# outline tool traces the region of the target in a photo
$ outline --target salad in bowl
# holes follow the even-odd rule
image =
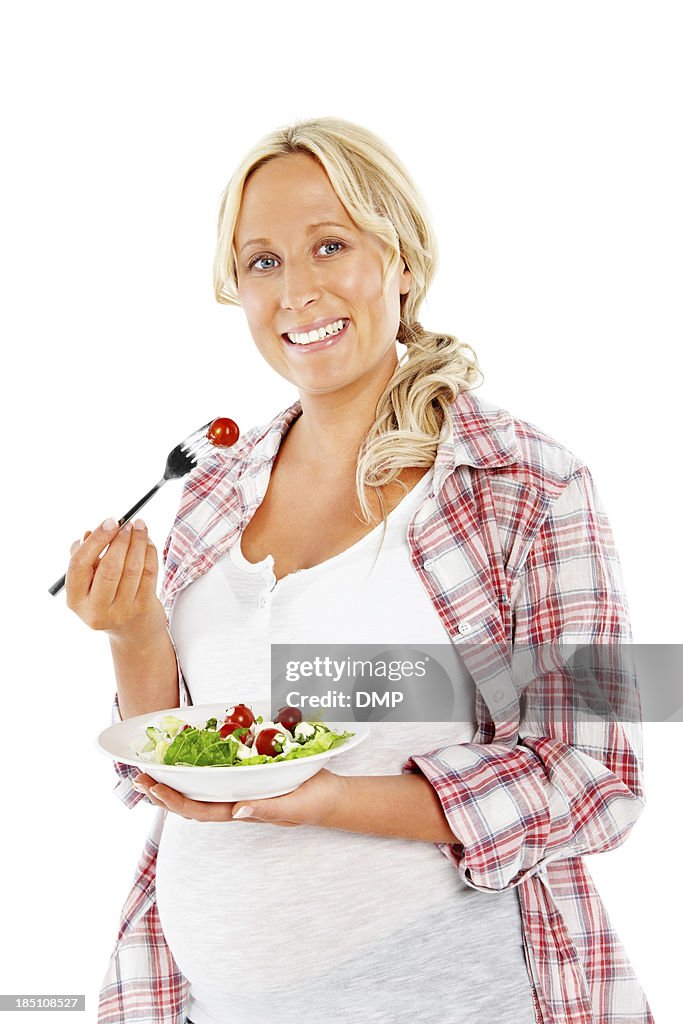
[[[269,706],[224,703],[176,708],[127,719],[104,730],[97,739],[100,749],[117,762],[135,766],[156,780],[195,800],[230,801],[271,797],[291,792],[326,765],[330,758],[354,747],[368,736],[369,728],[365,723],[352,723],[354,732],[346,731],[344,724],[303,720],[299,708],[283,707],[271,721]]]

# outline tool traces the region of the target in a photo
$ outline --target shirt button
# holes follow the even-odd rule
[[[423,568],[427,570],[431,570],[434,566],[435,562],[433,559],[425,559],[422,564],[423,564]]]
[[[496,702],[500,703],[502,700],[504,695],[502,690],[498,689],[493,694],[493,698]]]
[[[267,601],[266,597],[262,596],[258,599],[258,606],[259,608],[263,608],[267,605]]]
[[[459,633],[464,635],[470,633],[472,629],[472,625],[468,622],[461,622],[458,626]]]

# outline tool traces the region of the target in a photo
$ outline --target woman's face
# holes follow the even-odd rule
[[[239,298],[258,349],[269,364],[302,392],[321,393],[336,391],[361,381],[365,384],[389,379],[397,360],[396,343],[400,314],[400,296],[409,290],[411,276],[402,261],[392,278],[386,293],[382,295],[382,255],[386,245],[373,234],[356,227],[337,196],[324,170],[310,156],[299,154],[275,158],[252,173],[246,184],[235,234]],[[290,341],[286,334],[299,334],[342,319],[349,322],[342,332],[309,345]]]

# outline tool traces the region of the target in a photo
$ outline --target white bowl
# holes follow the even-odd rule
[[[333,722],[322,719],[329,728],[338,733],[351,732],[355,734],[338,746],[328,751],[302,758],[268,764],[236,766],[193,766],[154,764],[135,755],[135,744],[143,745],[146,741],[145,730],[148,725],[157,724],[164,715],[171,714],[192,725],[203,727],[209,718],[225,716],[226,709],[239,702],[227,702],[176,708],[149,713],[122,721],[104,730],[98,737],[99,748],[107,756],[118,762],[134,766],[157,781],[174,789],[192,799],[211,802],[227,802],[274,797],[291,792],[325,766],[330,759],[344,753],[362,742],[369,734],[369,724],[354,722]],[[262,714],[264,722],[270,720],[270,706],[252,703],[251,707],[256,717]]]

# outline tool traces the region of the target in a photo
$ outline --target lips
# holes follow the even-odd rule
[[[346,320],[345,326],[335,334],[329,335],[319,341],[306,344],[299,344],[290,341],[286,334],[281,335],[284,343],[292,350],[296,350],[304,353],[332,347],[338,340],[344,337],[350,325],[350,321],[346,318],[338,318]],[[325,326],[325,321],[322,321],[321,326]],[[306,333],[304,332],[295,332],[298,333]],[[329,323],[334,321],[326,321]]]
[[[291,328],[284,334],[299,334],[308,333],[314,330],[318,330],[322,327],[326,327],[333,323],[347,318],[339,316],[320,319],[311,323]]]

